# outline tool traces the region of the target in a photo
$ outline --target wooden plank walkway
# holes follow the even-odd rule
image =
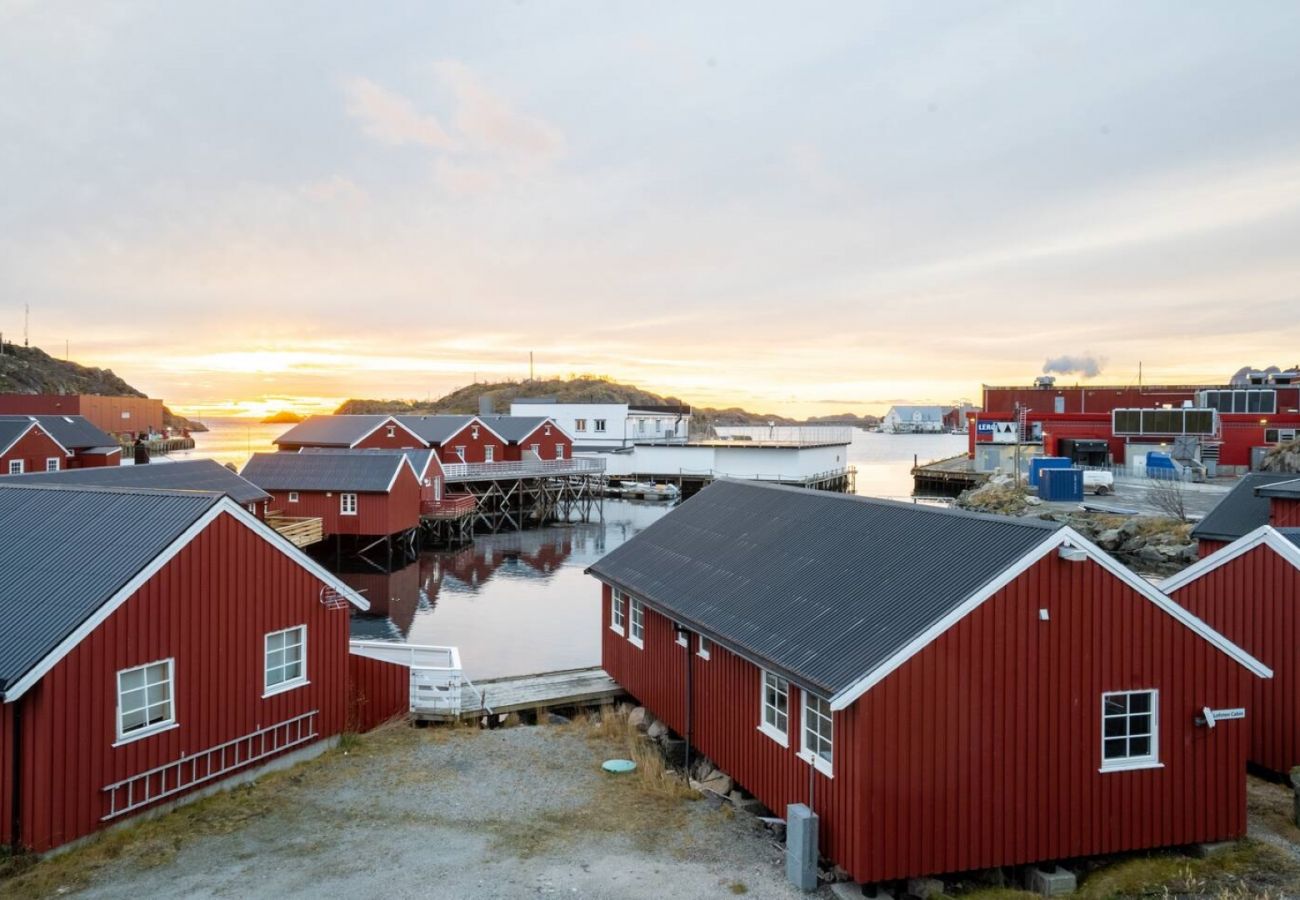
[[[484,704],[494,713],[500,714],[522,710],[587,705],[595,705],[617,699],[624,691],[601,667],[590,667],[522,676],[485,679],[463,687],[462,717],[475,718],[484,714]]]

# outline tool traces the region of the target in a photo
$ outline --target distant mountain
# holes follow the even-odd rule
[[[280,410],[265,417],[260,420],[260,424],[296,424],[302,422],[305,417],[288,410]]]
[[[480,397],[490,397],[497,413],[508,413],[513,399],[552,398],[561,403],[599,402],[650,405],[687,405],[675,397],[666,397],[633,386],[593,377],[581,376],[576,378],[518,382],[479,383],[460,388],[437,400],[428,402],[352,399],[345,402],[336,410],[336,414],[475,414],[480,410]],[[692,430],[705,435],[713,426],[769,424],[796,424],[796,420],[772,414],[757,414],[735,407],[722,409],[694,406]]]
[[[83,394],[113,396],[147,397],[145,393],[137,390],[110,370],[83,366],[73,362],[55,359],[37,347],[23,347],[5,342],[0,360],[0,393],[41,394]],[[164,426],[173,429],[187,429],[193,432],[207,431],[206,426],[176,414],[164,407]]]
[[[849,412],[837,414],[833,414],[808,418],[805,424],[838,424],[864,427],[879,424],[880,418],[873,415],[859,415]]]

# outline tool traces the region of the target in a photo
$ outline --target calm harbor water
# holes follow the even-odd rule
[[[392,573],[355,569],[340,576],[369,600],[373,614],[353,616],[353,637],[457,646],[471,679],[590,666],[600,663],[598,587],[582,570],[665,514],[669,508],[664,504],[606,500],[602,522],[549,527],[515,534],[479,535],[471,546],[452,552],[425,551],[415,563]],[[913,457],[925,462],[964,452],[967,437],[951,435],[890,435],[854,430],[847,460],[856,467],[858,494],[910,500]],[[196,435],[196,449],[173,457],[209,457],[241,467],[252,452],[273,450],[272,439],[289,427],[239,419],[209,419],[210,432]]]

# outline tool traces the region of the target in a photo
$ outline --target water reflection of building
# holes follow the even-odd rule
[[[574,551],[572,528],[559,531],[527,532],[500,535],[481,539],[475,544],[452,553],[434,554],[441,558],[442,573],[470,590],[476,590],[491,579],[505,566],[511,575],[522,577],[547,577],[554,573]]]
[[[369,615],[355,616],[352,629],[353,638],[404,638],[409,632],[417,611],[431,606],[439,588],[441,580],[441,570],[437,560],[426,554],[403,568],[390,572],[376,570],[340,574],[341,579],[364,596],[370,603]],[[385,619],[390,623],[387,627],[383,624]]]

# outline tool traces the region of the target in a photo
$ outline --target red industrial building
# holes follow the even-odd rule
[[[382,537],[410,532],[420,525],[422,487],[414,469],[404,453],[256,453],[245,465],[240,475],[271,495],[271,506],[288,517],[316,517],[321,518],[323,537],[360,536]]]
[[[37,421],[28,419],[0,420],[0,476],[19,475],[35,472],[57,472],[65,469],[72,453],[51,436]]]
[[[163,401],[144,397],[91,395],[81,394],[56,395],[16,394],[0,394],[0,415],[81,416],[97,428],[113,436],[133,436],[140,432],[162,430],[164,421]]]
[[[1249,708],[1250,762],[1284,774],[1300,763],[1300,708],[1295,700],[1300,689],[1300,537],[1300,529],[1265,524],[1212,553],[1161,584],[1161,590],[1273,669],[1275,678],[1255,683]],[[1300,482],[1289,482],[1294,495],[1300,496]]]
[[[1246,723],[1197,721],[1207,707],[1228,717],[1245,708],[1254,680],[1271,674],[1265,666],[1065,526],[747,482],[717,481],[589,568],[603,584],[602,665],[629,693],[779,816],[799,802],[819,815],[820,853],[864,883],[1239,837],[1246,830]]]
[[[1022,441],[1041,442],[1044,455],[1075,455],[1068,441],[1105,441],[1110,464],[1129,465],[1134,455],[1153,449],[1167,451],[1179,438],[1192,437],[1200,446],[1201,458],[1221,474],[1241,474],[1254,468],[1260,455],[1271,447],[1300,435],[1300,372],[1253,372],[1239,383],[1224,385],[1106,386],[1057,386],[1051,377],[1040,378],[1035,386],[983,386],[983,411],[977,414],[970,428],[970,455],[974,459],[978,443],[998,441],[998,423],[1015,423]]]
[[[119,465],[121,461],[121,446],[115,439],[80,416],[44,415],[0,415],[0,429],[24,428],[31,423],[37,423],[44,432],[68,452],[63,463],[63,468],[76,469]],[[39,458],[35,459],[37,471],[47,471],[48,459]],[[33,471],[33,466],[25,466],[25,471]],[[8,472],[7,465],[3,471]]]
[[[366,601],[229,498],[217,493],[23,485],[15,478],[0,487],[0,518],[7,524],[0,568],[6,573],[0,599],[0,844],[42,852],[269,764],[279,764],[322,750],[345,729],[348,709],[349,604],[365,610]]]

